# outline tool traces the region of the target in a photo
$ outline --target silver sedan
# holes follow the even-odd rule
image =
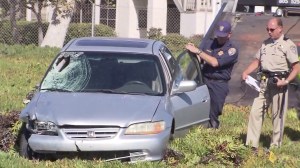
[[[61,153],[93,153],[97,152],[106,153],[114,153],[112,158],[105,158],[109,160],[119,159],[133,162],[138,161],[153,161],[162,159],[170,138],[180,135],[194,125],[207,124],[209,119],[210,103],[210,97],[207,87],[203,82],[200,67],[197,58],[184,52],[175,58],[163,42],[147,39],[112,38],[88,37],[72,40],[64,46],[50,66],[35,93],[33,97],[22,111],[20,117],[23,123],[20,142],[20,155],[30,159],[41,154],[57,155]]]

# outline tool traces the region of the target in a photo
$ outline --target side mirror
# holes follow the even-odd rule
[[[27,105],[31,100],[33,97],[37,89],[38,90],[40,85],[38,82],[34,87],[34,89],[27,93],[26,97],[27,98],[23,99],[23,104]]]
[[[40,85],[40,83],[37,83],[34,88],[35,90],[39,89]]]
[[[192,91],[196,89],[197,85],[195,81],[187,80],[183,80],[185,81],[181,81],[177,84],[176,84],[173,86],[171,95],[182,93]]]

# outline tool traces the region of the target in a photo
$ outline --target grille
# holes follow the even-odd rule
[[[63,129],[63,131],[68,138],[71,139],[97,139],[112,138],[118,133],[119,129],[120,128],[88,128],[90,129],[84,128],[77,128],[75,129]]]

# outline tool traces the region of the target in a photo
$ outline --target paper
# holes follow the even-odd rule
[[[252,77],[248,75],[245,81],[246,83],[247,84],[252,88],[259,92],[260,92],[260,85],[259,81],[258,81]]]

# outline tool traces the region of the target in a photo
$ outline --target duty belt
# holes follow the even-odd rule
[[[288,71],[278,71],[274,72],[264,70],[262,71],[262,75],[263,75],[268,78],[276,77],[280,78],[284,78],[288,77],[289,73]]]

